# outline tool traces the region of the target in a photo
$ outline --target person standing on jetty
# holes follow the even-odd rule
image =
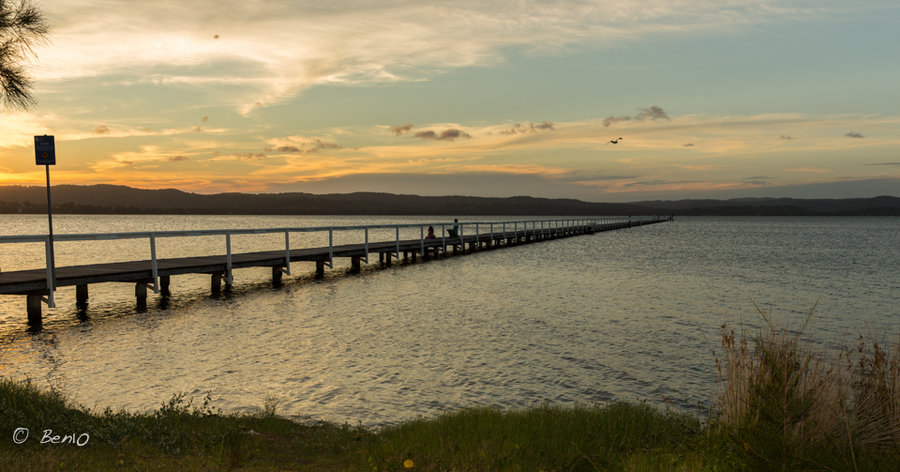
[[[459,233],[458,232],[459,227],[458,220],[457,218],[454,218],[454,224],[452,228],[447,230],[449,236],[454,238],[458,237]]]
[[[434,229],[433,226],[429,226],[427,232],[427,236],[426,234],[425,239],[435,239],[436,237],[434,233]]]

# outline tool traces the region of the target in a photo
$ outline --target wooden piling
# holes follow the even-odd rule
[[[42,293],[28,293],[26,299],[28,322],[28,324],[36,327],[42,324]]]
[[[359,256],[351,256],[351,272],[354,273],[359,273],[361,270],[361,257]]]
[[[279,266],[272,266],[271,271],[272,269],[272,283],[273,287],[280,287],[282,284],[283,267]]]
[[[164,297],[168,297],[171,295],[170,286],[170,276],[166,275],[167,276],[159,276],[159,283],[160,295]]]
[[[76,285],[76,305],[78,308],[82,308],[86,307],[88,303],[89,293],[87,284]]]
[[[147,294],[148,282],[144,281],[135,283],[135,293],[137,306],[138,310],[145,310],[147,306]]]
[[[319,259],[320,260],[316,260],[316,273],[315,278],[320,279],[324,277],[324,272],[325,260]]]
[[[221,294],[221,286],[222,278],[223,274],[218,272],[211,274],[211,293],[213,296],[217,296]]]

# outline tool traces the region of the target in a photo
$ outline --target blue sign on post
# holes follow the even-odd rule
[[[34,136],[35,143],[36,161],[36,165],[55,165],[55,151],[54,136],[49,136],[46,135],[42,136]]]

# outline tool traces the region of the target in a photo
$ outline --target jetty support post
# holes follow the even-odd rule
[[[83,309],[87,307],[88,303],[89,293],[87,284],[80,284],[76,286],[76,305],[79,309]]]
[[[160,289],[159,294],[164,297],[168,297],[171,295],[170,286],[170,281],[171,277],[168,275],[164,275],[159,278]]]
[[[316,269],[315,278],[320,279],[324,277],[324,267],[326,263],[327,262],[323,259],[318,259],[314,262],[316,262]]]
[[[217,296],[221,294],[221,290],[222,274],[221,272],[215,272],[211,274],[211,293],[213,296]]]
[[[280,265],[275,265],[271,267],[272,275],[272,283],[273,287],[280,287],[282,284],[282,279],[283,269]]]
[[[38,292],[26,294],[26,305],[28,321],[29,325],[35,328],[39,328],[42,324],[42,304],[43,300],[42,293]]]
[[[424,226],[420,225],[420,251],[422,255],[423,260],[427,260],[427,254],[425,253],[424,236]],[[415,253],[413,256],[413,260],[415,261]]]
[[[361,256],[351,256],[351,273],[359,273],[361,270]]]
[[[135,294],[137,306],[137,310],[146,310],[147,306],[147,290],[149,285],[147,281],[140,281],[135,283]]]

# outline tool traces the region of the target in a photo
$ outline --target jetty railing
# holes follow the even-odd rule
[[[448,222],[388,224],[341,226],[295,227],[244,229],[239,228],[206,230],[55,234],[52,239],[47,235],[0,236],[0,244],[43,243],[45,247],[46,284],[48,297],[42,300],[51,308],[55,308],[54,292],[57,286],[51,249],[53,244],[60,242],[144,239],[148,240],[153,292],[160,293],[159,260],[157,250],[157,239],[170,238],[212,236],[224,236],[225,262],[225,280],[228,285],[233,283],[232,268],[232,236],[254,234],[284,234],[284,272],[290,276],[291,250],[291,235],[295,233],[328,233],[328,254],[325,262],[330,268],[334,268],[335,232],[363,231],[363,258],[367,264],[370,246],[370,230],[394,229],[394,250],[389,256],[399,258],[401,250],[401,229],[419,228],[419,249],[424,255],[426,243],[425,227],[440,228],[440,240],[444,250],[449,246],[464,245],[466,235],[473,231],[476,245],[484,234],[481,230],[486,229],[489,240],[493,241],[499,232],[501,238],[507,237],[509,230],[517,239],[519,234],[536,239],[538,235],[549,236],[555,231],[580,227],[604,228],[626,224],[630,226],[660,221],[659,217],[594,217],[589,218],[565,218],[529,220]],[[447,229],[455,225],[459,227],[456,236],[448,235]],[[387,241],[376,241],[383,244]]]

